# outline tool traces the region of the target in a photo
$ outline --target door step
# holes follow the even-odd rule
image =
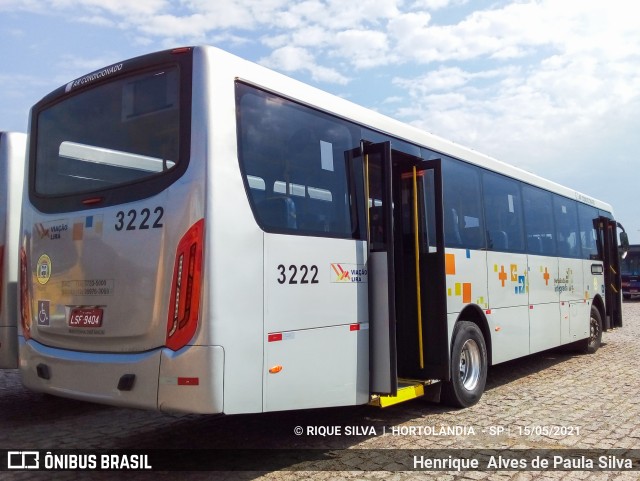
[[[373,395],[369,403],[371,405],[383,408],[421,397],[425,396],[425,388],[432,386],[440,382],[436,380],[419,380],[399,379],[398,382],[397,394],[395,396],[387,395]],[[439,388],[436,396],[439,398]]]

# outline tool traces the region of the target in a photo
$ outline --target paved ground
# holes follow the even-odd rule
[[[565,352],[551,351],[494,367],[489,373],[487,389],[479,404],[466,410],[453,410],[418,400],[381,410],[367,406],[257,415],[227,416],[172,415],[102,406],[32,393],[22,388],[17,371],[0,371],[0,449],[118,449],[279,448],[312,450],[324,459],[336,450],[343,454],[335,458],[336,471],[294,471],[267,469],[250,472],[211,472],[134,474],[90,473],[92,479],[209,479],[278,480],[311,479],[396,480],[433,479],[545,480],[549,479],[640,480],[640,472],[536,471],[479,471],[423,473],[404,471],[349,471],[350,467],[397,467],[398,454],[387,456],[378,449],[416,450],[451,449],[485,449],[488,454],[501,454],[506,449],[640,449],[640,301],[625,302],[625,328],[604,334],[602,347],[596,354],[588,356]],[[78,473],[6,473],[0,473],[1,479],[77,479]],[[326,436],[306,434],[308,429],[318,427],[330,430],[340,426],[340,433]],[[295,435],[296,427],[302,428],[304,435]],[[544,432],[549,426],[556,432]],[[318,466],[312,461],[304,466]]]

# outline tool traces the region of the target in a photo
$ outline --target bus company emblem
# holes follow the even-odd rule
[[[351,282],[348,270],[346,270],[339,264],[331,264],[331,268],[335,276],[332,276],[332,282]]]
[[[41,240],[45,239],[56,240],[62,239],[65,232],[69,230],[69,226],[66,220],[59,220],[45,223],[39,223],[35,224],[34,228],[38,235]]]
[[[368,282],[368,272],[365,266],[366,265],[352,264],[331,263],[331,283],[364,283]]]
[[[39,284],[44,285],[49,281],[51,274],[52,269],[52,265],[51,260],[48,255],[44,254],[39,257],[36,268],[36,277]]]

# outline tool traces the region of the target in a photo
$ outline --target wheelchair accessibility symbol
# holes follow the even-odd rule
[[[49,326],[50,316],[50,301],[46,300],[38,300],[38,325],[43,326]]]

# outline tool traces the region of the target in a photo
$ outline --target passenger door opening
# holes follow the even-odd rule
[[[426,161],[391,149],[390,142],[366,145],[363,149],[366,199],[368,204],[369,278],[371,392],[395,397],[403,379],[421,380],[449,380],[449,353],[446,306],[445,262],[443,228],[441,160]]]

